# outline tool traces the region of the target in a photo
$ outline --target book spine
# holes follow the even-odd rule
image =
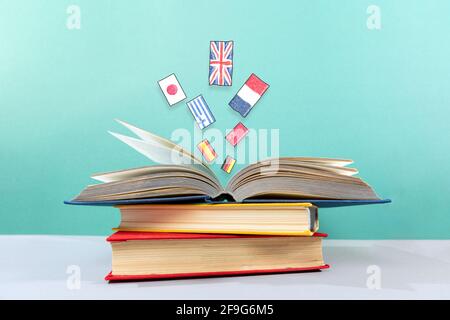
[[[232,194],[226,191],[224,191],[219,194],[211,198],[208,202],[216,203],[217,202],[236,202],[236,201]]]

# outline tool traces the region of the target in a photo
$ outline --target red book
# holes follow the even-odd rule
[[[229,235],[221,234],[162,233],[138,232],[117,232],[106,239],[111,243],[113,253],[112,266],[112,272],[104,278],[109,281],[149,280],[185,278],[282,273],[319,270],[330,267],[323,262],[322,251],[322,239],[326,234],[316,233],[312,236]]]

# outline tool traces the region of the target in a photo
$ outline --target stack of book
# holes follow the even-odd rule
[[[319,232],[318,207],[390,202],[387,200],[380,200],[371,187],[355,175],[358,170],[348,167],[352,160],[294,157],[266,160],[250,165],[236,173],[224,189],[218,179],[208,167],[192,155],[169,141],[142,130],[131,127],[143,140],[134,139],[115,134],[117,137],[153,160],[173,159],[173,151],[177,150],[179,157],[192,160],[193,164],[175,164],[157,165],[98,174],[91,176],[102,183],[88,186],[74,199],[65,203],[81,205],[108,205],[117,207],[121,214],[121,221],[115,233],[107,239],[112,247],[112,271],[105,279],[113,281],[272,273],[307,271],[329,268],[322,256],[322,239],[327,235]]]
[[[122,218],[119,231],[108,238],[112,248],[112,271],[105,279],[110,280],[131,280],[161,278],[169,278],[267,273],[300,271],[327,268],[322,256],[322,234],[316,233],[318,227],[317,208],[313,205],[302,203],[290,204],[156,204],[119,206]]]

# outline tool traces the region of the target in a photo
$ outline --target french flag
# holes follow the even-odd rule
[[[270,86],[252,73],[250,76],[238,92],[229,103],[230,107],[239,113],[245,118],[253,107],[259,100],[268,88]]]

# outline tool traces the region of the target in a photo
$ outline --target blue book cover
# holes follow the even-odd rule
[[[214,200],[207,196],[185,196],[181,197],[152,198],[142,199],[115,200],[109,201],[78,201],[74,200],[70,201],[64,201],[65,204],[73,205],[106,206],[128,205],[145,204],[164,204],[209,203],[213,204],[216,203],[224,203],[224,200]],[[391,203],[391,199],[365,200],[349,200],[313,199],[248,199],[241,202],[242,203],[311,203],[316,206],[321,208],[330,207],[354,206],[358,205],[381,204]]]

